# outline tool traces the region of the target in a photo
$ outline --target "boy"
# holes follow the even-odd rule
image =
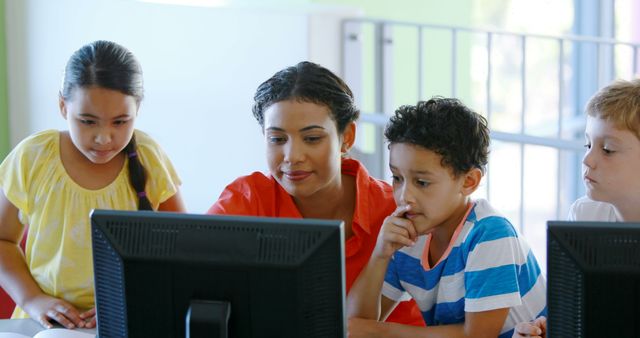
[[[545,312],[545,282],[536,260],[531,251],[508,220],[501,216],[484,200],[472,201],[470,197],[480,183],[488,157],[489,135],[486,120],[455,99],[434,98],[429,101],[399,108],[386,127],[385,134],[389,144],[394,197],[398,207],[384,222],[371,258],[352,288],[347,300],[350,337],[511,337],[515,323],[532,320]],[[382,322],[398,302],[412,297],[421,309],[427,328]]]
[[[583,159],[583,176],[587,195],[590,200],[609,203],[613,206],[614,216],[606,211],[591,216],[594,220],[607,221],[640,221],[640,209],[636,206],[640,205],[640,182],[637,178],[637,174],[640,170],[640,78],[632,81],[619,80],[602,89],[591,98],[586,107],[587,119],[585,137],[587,150]],[[571,207],[570,218],[575,219],[581,219],[588,210],[582,206],[586,203],[593,205],[584,199],[580,199]]]
[[[640,170],[640,78],[630,81],[618,80],[600,90],[589,101],[586,106],[587,120],[585,132],[586,152],[583,158],[583,177],[587,196],[580,198],[570,207],[569,220],[581,220],[615,222],[640,222],[640,209],[636,206],[640,205],[640,182],[637,178],[637,174]],[[546,319],[542,317],[531,323],[519,323],[513,337],[546,337]]]

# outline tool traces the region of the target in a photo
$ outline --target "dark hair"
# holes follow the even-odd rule
[[[385,136],[390,144],[397,143],[407,143],[417,145],[434,152],[442,157],[441,164],[451,168],[455,176],[465,173],[474,168],[479,168],[484,172],[488,159],[490,136],[486,119],[468,108],[458,100],[451,98],[435,97],[427,101],[420,101],[415,106],[407,105],[399,107],[391,118],[385,129]]]
[[[143,80],[141,66],[133,54],[124,47],[113,42],[107,41],[95,41],[80,48],[70,58],[65,69],[62,88],[60,94],[64,100],[70,100],[75,89],[80,88],[97,87],[114,90],[135,98],[138,104],[143,100]],[[138,210],[153,210],[145,191],[146,179],[146,172],[137,155],[135,133],[123,151],[128,157],[129,180],[138,197]]]
[[[264,112],[274,103],[287,100],[297,100],[326,106],[330,109],[332,119],[336,122],[338,132],[342,133],[350,122],[356,121],[359,115],[359,111],[355,105],[352,92],[343,80],[327,69],[317,64],[310,62],[301,62],[294,66],[286,68],[276,73],[257,88],[254,98],[253,113],[260,126],[264,127]]]

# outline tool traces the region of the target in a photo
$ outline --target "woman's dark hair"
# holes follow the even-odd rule
[[[141,66],[133,54],[124,47],[113,42],[107,41],[95,41],[82,47],[71,55],[65,69],[62,88],[60,94],[64,100],[70,100],[75,89],[80,88],[97,87],[114,90],[135,98],[138,105],[143,99],[143,79]],[[153,210],[145,191],[146,179],[146,172],[137,155],[135,133],[128,144],[123,150],[129,159],[128,164],[130,182],[138,197],[138,210]]]
[[[279,71],[257,88],[254,98],[253,113],[260,126],[264,127],[264,112],[274,103],[287,100],[297,100],[326,106],[330,109],[332,119],[336,122],[338,131],[341,135],[349,123],[356,121],[359,115],[359,111],[355,105],[352,92],[345,82],[326,68],[311,62],[301,62],[296,65]]]
[[[486,119],[482,116],[472,111],[458,100],[451,98],[435,97],[427,101],[420,101],[415,106],[407,105],[399,107],[391,118],[385,129],[385,136],[390,144],[397,143],[406,143],[420,146],[439,154],[442,158],[442,165],[452,168],[454,176],[458,176],[465,173],[474,168],[479,168],[484,172],[488,160],[490,137]]]

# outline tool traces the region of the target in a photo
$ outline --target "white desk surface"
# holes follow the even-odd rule
[[[39,324],[35,321],[31,319],[5,319],[0,321],[0,332],[8,332],[19,333],[25,335],[32,336],[45,329]],[[77,329],[78,331],[96,334],[96,329]]]

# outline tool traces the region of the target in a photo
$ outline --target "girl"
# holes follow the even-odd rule
[[[345,222],[346,287],[348,292],[353,282],[367,262],[375,244],[381,224],[385,217],[395,209],[391,187],[385,182],[372,178],[358,161],[347,158],[347,152],[355,142],[356,124],[359,112],[354,104],[352,92],[342,80],[327,69],[311,62],[301,62],[295,66],[284,69],[259,86],[255,95],[253,113],[263,130],[267,147],[267,158],[270,176],[258,172],[239,178],[226,187],[208,213],[258,216],[300,218],[339,219]],[[390,317],[391,321],[417,325],[425,325],[414,302],[403,302]]]
[[[12,318],[31,317],[45,327],[50,328],[52,319],[68,328],[80,327],[95,328],[95,313],[89,216],[91,209],[152,210],[183,211],[184,207],[178,189],[180,181],[170,161],[158,145],[148,135],[133,129],[143,94],[142,69],[132,53],[120,45],[106,41],[97,41],[84,46],[72,55],[65,69],[63,86],[59,96],[60,113],[68,123],[68,131],[47,130],[30,136],[17,145],[0,166],[0,270],[0,284],[17,304]],[[24,256],[18,246],[25,224],[29,226]]]

